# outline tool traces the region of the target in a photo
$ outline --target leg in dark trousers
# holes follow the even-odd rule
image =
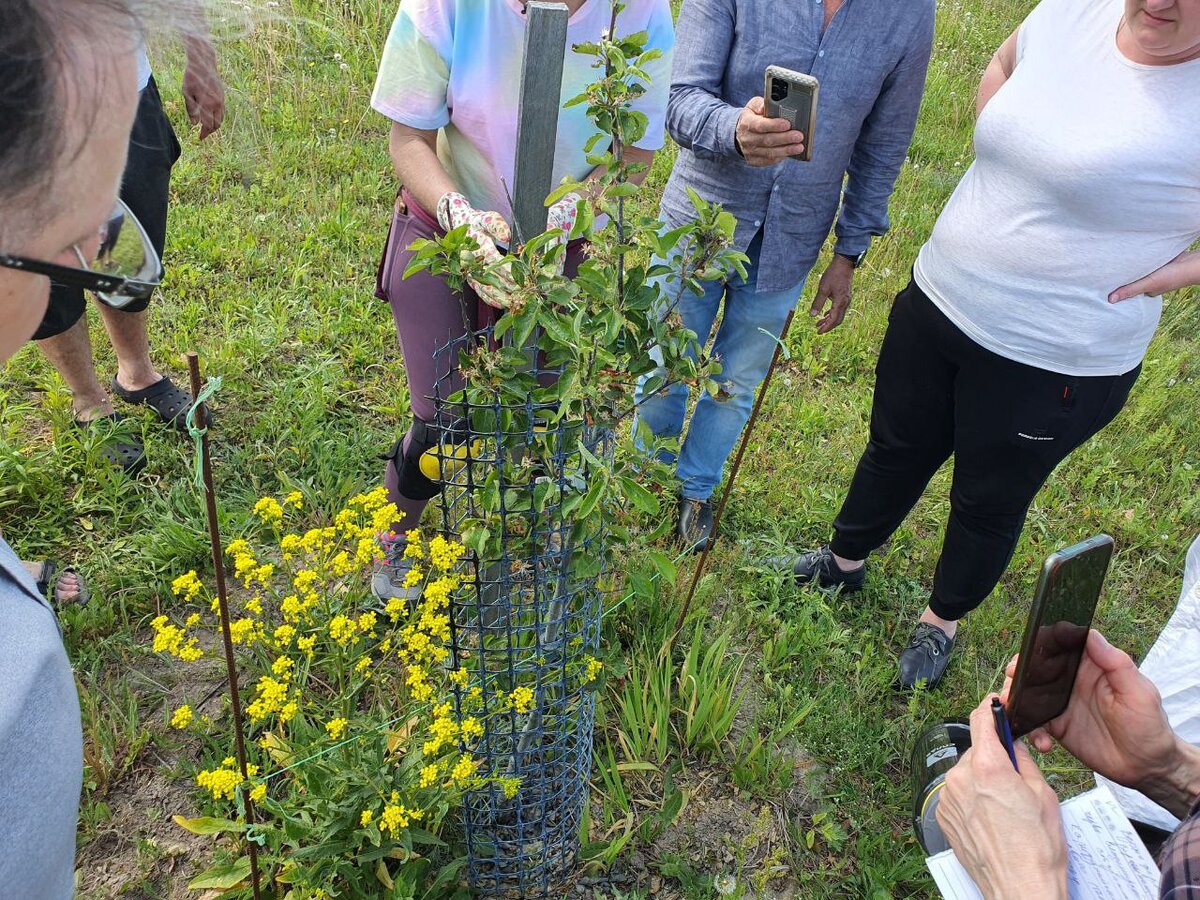
[[[1030,504],[1049,475],[1075,449],[1112,421],[1125,404],[1141,368],[1116,376],[1068,376],[1010,361],[983,348],[963,336],[961,369],[955,392],[955,467],[950,497],[951,509],[929,608],[941,619],[956,621],[983,602],[1000,580],[1016,548]]]
[[[942,349],[936,323],[920,303],[919,290],[911,283],[894,301],[876,369],[876,382],[871,417],[870,441],[859,462],[844,503],[834,523],[833,553],[846,560],[860,561],[887,540],[915,505],[933,475],[951,454],[954,438],[954,384],[958,366]]]
[[[861,560],[885,541],[903,521],[942,462],[953,452],[955,460],[950,515],[929,608],[942,620],[955,621],[980,604],[992,591],[1011,559],[1030,503],[1048,476],[1066,456],[1112,420],[1123,406],[1140,369],[1117,376],[1080,377],[1063,375],[1008,360],[976,344],[944,316],[912,282],[896,299],[878,364],[870,443],[859,463],[847,497],[834,524],[833,552],[844,559]]]

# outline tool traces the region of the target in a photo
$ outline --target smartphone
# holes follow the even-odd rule
[[[1114,548],[1113,538],[1103,534],[1051,554],[1043,565],[1022,643],[1017,667],[1006,707],[1009,724],[1014,739],[1024,735],[1063,713],[1068,704]]]
[[[790,157],[802,161],[811,160],[813,135],[815,129],[819,89],[819,81],[812,76],[777,66],[767,66],[764,87],[765,114],[768,118],[786,118],[794,129],[804,133],[804,152]]]

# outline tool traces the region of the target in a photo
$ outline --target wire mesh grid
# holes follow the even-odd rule
[[[492,535],[484,558],[471,550],[464,559],[465,584],[451,604],[451,665],[465,667],[472,675],[467,687],[455,690],[459,718],[481,701],[484,734],[472,748],[486,786],[468,792],[463,802],[463,828],[468,851],[468,877],[473,894],[491,897],[549,897],[572,871],[578,851],[580,826],[592,760],[594,694],[588,687],[587,658],[598,647],[605,566],[605,530],[585,533],[573,519],[567,499],[585,492],[596,460],[610,461],[614,449],[610,434],[579,421],[550,422],[551,405],[535,403],[535,386],[551,384],[556,376],[529,353],[528,394],[514,399],[510,393],[474,391],[464,400],[458,363],[462,354],[496,349],[491,328],[454,340],[440,351],[434,398],[442,491],[442,531],[461,539],[468,528],[482,524]],[[509,791],[496,778],[508,779]]]

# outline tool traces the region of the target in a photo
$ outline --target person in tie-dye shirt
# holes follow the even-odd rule
[[[433,423],[434,353],[469,329],[484,327],[504,304],[502,288],[473,284],[460,293],[425,271],[404,280],[412,242],[467,225],[484,259],[497,259],[508,245],[511,214],[507,188],[513,185],[526,8],[522,0],[402,0],[383,52],[371,106],[391,120],[390,151],[402,187],[378,274],[377,295],[391,304],[408,379],[413,425],[389,450],[385,477],[389,495],[404,517],[394,528],[400,536],[388,547],[387,559],[374,576],[372,589],[381,600],[407,596],[404,532],[416,526],[427,501],[438,493],[438,485],[419,471],[420,454],[440,441]],[[663,143],[674,32],[669,0],[627,0],[616,24],[621,35],[647,31],[649,47],[662,50],[662,56],[645,68],[652,83],[632,105],[650,118],[644,139],[626,151],[628,161],[647,165]],[[611,24],[612,6],[609,0],[565,0],[570,13],[561,94],[563,102],[581,93],[598,76],[590,58],[573,53],[571,45],[599,40]],[[560,110],[553,175],[556,184],[565,179],[584,181],[593,172],[584,147],[596,131],[582,105]],[[565,271],[573,275],[585,249],[576,241],[567,247]],[[550,227],[573,216],[572,199],[550,210]]]

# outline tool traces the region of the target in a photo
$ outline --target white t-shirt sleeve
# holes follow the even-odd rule
[[[450,122],[448,95],[450,72],[449,60],[453,34],[446,0],[402,0],[385,45],[371,102],[372,107],[395,122],[417,129],[434,130],[444,127]]]

